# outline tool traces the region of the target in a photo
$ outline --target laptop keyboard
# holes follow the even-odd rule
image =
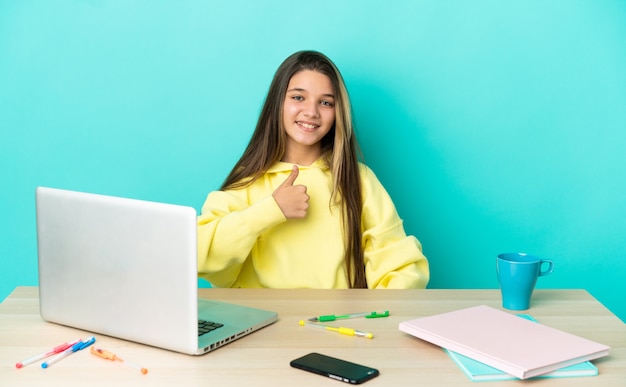
[[[198,336],[201,336],[207,333],[219,328],[223,326],[223,324],[204,320],[198,320]]]

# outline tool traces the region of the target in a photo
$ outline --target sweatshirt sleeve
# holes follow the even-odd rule
[[[427,259],[423,254],[421,244],[414,236],[406,235],[403,224],[389,195],[375,175],[369,168],[365,167],[362,173],[363,195],[363,212],[362,216],[363,228],[364,257],[368,284],[369,288],[387,288],[392,289],[425,288],[429,280],[429,267]]]
[[[198,271],[200,275],[217,287],[230,287],[236,282],[244,262],[248,257],[260,234],[269,228],[287,220],[272,196],[270,195],[252,204],[247,203],[245,199],[230,191],[214,191],[209,194],[203,206],[201,214],[198,218]]]

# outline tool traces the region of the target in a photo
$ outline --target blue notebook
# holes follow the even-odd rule
[[[473,381],[515,380],[520,380],[520,379],[497,369],[475,360],[452,351],[444,349],[448,354],[469,378]],[[598,369],[591,362],[588,361],[559,369],[546,374],[534,378],[558,378],[567,377],[594,376],[598,375]],[[517,316],[533,321],[537,321],[532,316],[525,314],[521,314]]]

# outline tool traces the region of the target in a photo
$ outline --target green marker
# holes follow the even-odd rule
[[[313,322],[318,321],[320,322],[333,321],[341,319],[345,319],[360,318],[360,317],[367,318],[376,318],[387,317],[390,315],[388,310],[381,313],[375,312],[365,312],[348,314],[338,315],[326,315],[315,317],[309,318],[308,320]]]

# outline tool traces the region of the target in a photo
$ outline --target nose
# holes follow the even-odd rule
[[[304,114],[308,117],[319,117],[319,106],[317,102],[313,101],[307,101],[306,105],[304,108]]]

